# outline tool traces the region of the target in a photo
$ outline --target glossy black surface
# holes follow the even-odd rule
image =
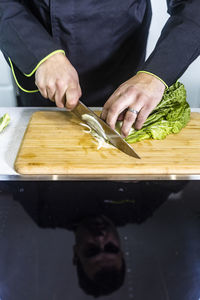
[[[124,283],[120,289],[107,296],[100,297],[100,299],[129,299],[144,300],[148,299],[161,300],[200,300],[200,181],[168,183],[142,182],[122,183],[118,182],[90,183],[85,182],[81,183],[74,182],[66,183],[16,183],[12,185],[0,185],[1,192],[0,197],[0,300],[50,300],[76,300],[93,299],[93,296],[88,296],[79,285],[76,266],[73,262],[73,247],[75,243],[75,233],[83,220],[105,216],[115,224],[121,240],[121,247],[126,264],[126,271]],[[103,227],[99,226],[99,232],[103,232]]]

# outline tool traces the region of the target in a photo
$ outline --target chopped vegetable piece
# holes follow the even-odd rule
[[[2,132],[5,127],[9,124],[10,120],[10,116],[6,113],[5,115],[4,113],[4,116],[0,118],[0,132]]]
[[[96,127],[94,127],[94,123],[93,126],[93,128],[92,127],[91,125],[85,125],[87,124],[81,123],[79,124],[85,127],[89,129],[87,130],[89,131],[83,130],[85,133],[89,133],[90,134],[94,137],[96,141],[95,144],[97,144],[97,150],[101,149],[102,148],[114,148],[114,146],[112,146],[108,141],[106,137],[106,139],[100,135],[99,134],[98,132],[97,134]],[[83,115],[86,116],[86,115],[87,114]],[[99,123],[98,124],[101,126]],[[87,116],[89,116],[88,114]],[[87,123],[89,124],[89,122]],[[92,129],[94,128],[96,129]],[[103,131],[103,128],[102,129]]]

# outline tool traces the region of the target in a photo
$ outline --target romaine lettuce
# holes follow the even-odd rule
[[[141,130],[136,130],[132,128],[128,136],[125,140],[129,143],[134,143],[142,140],[149,139],[164,139],[168,135],[172,133],[178,133],[187,124],[190,119],[190,109],[189,105],[186,100],[186,91],[183,84],[177,82],[174,84],[165,91],[163,97],[161,101],[148,117],[143,126]],[[121,124],[118,123],[117,127],[119,128]]]

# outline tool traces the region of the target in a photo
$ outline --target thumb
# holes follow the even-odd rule
[[[66,92],[66,102],[65,107],[69,110],[73,110],[77,104],[81,95],[80,90],[77,85],[77,87],[68,87],[67,91]]]

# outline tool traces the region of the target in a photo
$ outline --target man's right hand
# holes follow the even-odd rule
[[[35,74],[35,83],[43,97],[47,98],[56,103],[56,107],[62,108],[66,107],[68,110],[72,110],[77,104],[81,95],[81,88],[80,88],[78,75],[75,69],[63,53],[56,53],[40,65]]]

